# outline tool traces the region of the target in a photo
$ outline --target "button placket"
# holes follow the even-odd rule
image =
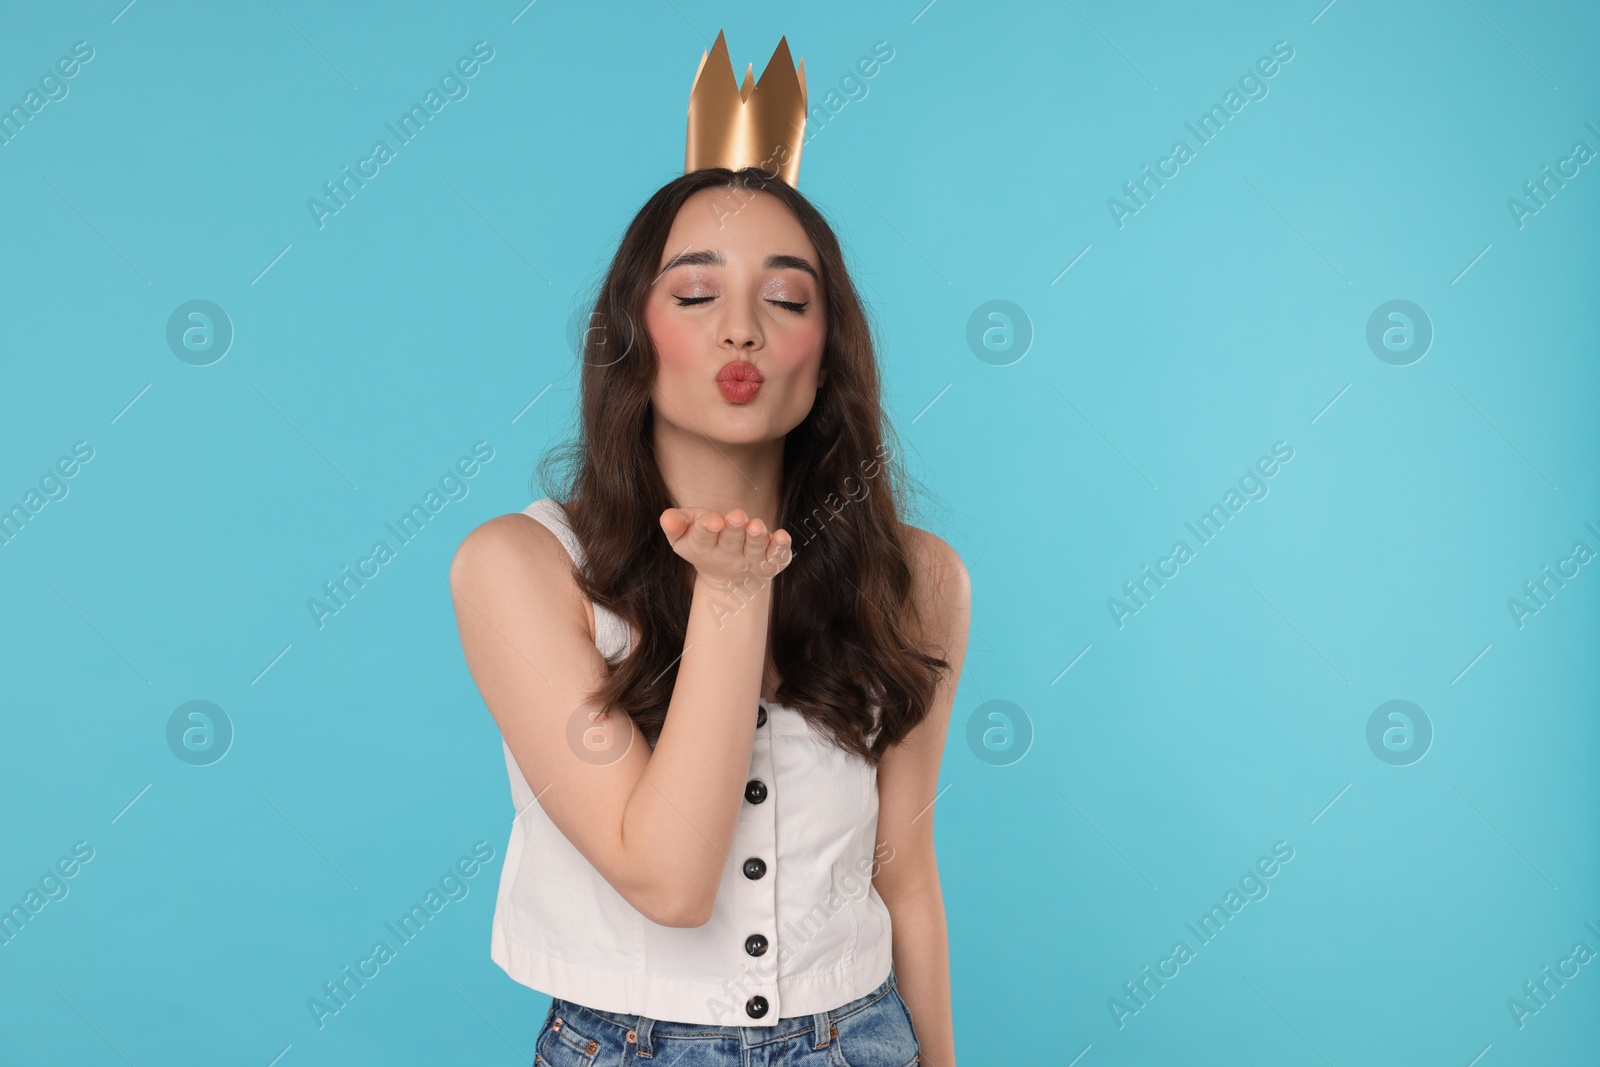
[[[774,1017],[778,1002],[774,969],[770,961],[762,960],[766,966],[757,966],[755,959],[767,955],[777,927],[776,840],[776,802],[772,752],[774,736],[765,726],[765,706],[758,706],[758,724],[735,845],[744,856],[736,895],[739,941],[729,947],[727,958],[731,975],[748,995],[741,1006],[747,1023]]]

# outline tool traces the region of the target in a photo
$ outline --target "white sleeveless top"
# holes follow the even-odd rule
[[[843,751],[790,707],[761,698],[748,782],[710,922],[695,928],[662,927],[648,920],[622,897],[567,839],[538,804],[508,745],[503,744],[515,811],[492,920],[491,957],[513,980],[549,995],[601,1010],[673,1021],[758,1027],[839,1007],[877,988],[889,975],[892,961],[890,913],[871,882],[878,811],[876,768],[856,754]],[[624,620],[595,603],[596,646],[610,662],[625,656],[632,639]],[[544,497],[524,510],[557,534],[580,568],[583,551],[559,504]]]

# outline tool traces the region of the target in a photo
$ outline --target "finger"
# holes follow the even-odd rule
[[[734,552],[743,552],[746,541],[749,516],[742,508],[735,508],[724,516],[728,526],[719,535],[719,546]]]
[[[671,541],[675,543],[680,539],[689,527],[690,523],[689,517],[682,509],[670,508],[663,511],[659,519],[660,525]]]
[[[752,519],[745,529],[744,554],[748,565],[757,565],[766,559],[771,534],[758,519]]]
[[[780,529],[773,533],[768,546],[765,559],[766,566],[772,574],[776,574],[787,567],[792,560],[792,542],[787,531]]]
[[[721,515],[706,509],[693,522],[690,534],[693,544],[707,552],[716,546],[719,534],[725,527],[725,521]]]
[[[787,531],[780,529],[773,534],[773,547],[785,567],[793,560],[793,548],[792,539]]]

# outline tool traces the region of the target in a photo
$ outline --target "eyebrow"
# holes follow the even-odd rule
[[[699,250],[679,254],[667,262],[659,272],[658,277],[677,266],[727,266],[726,259],[720,252],[713,250]],[[801,257],[784,254],[776,254],[767,256],[763,263],[763,269],[797,269],[809,274],[820,283],[818,273],[809,261]]]

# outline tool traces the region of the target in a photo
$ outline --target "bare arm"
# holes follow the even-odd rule
[[[919,546],[912,597],[923,625],[923,642],[952,665],[937,687],[928,717],[886,753],[878,771],[879,811],[877,849],[891,848],[873,881],[890,912],[895,970],[901,995],[911,1013],[926,1067],[955,1067],[955,1059],[947,928],[934,843],[933,825],[939,770],[968,638],[971,590],[968,575],[958,555],[943,540],[922,531],[914,532]]]
[[[469,668],[519,767],[551,820],[613,887],[650,921],[669,926],[698,926],[709,920],[739,814],[753,741],[771,605],[771,580],[746,580],[734,600],[721,580],[749,561],[751,573],[772,555],[760,573],[773,574],[789,561],[787,534],[771,534],[754,519],[746,536],[738,510],[727,519],[704,512],[674,545],[676,552],[700,558],[685,643],[665,724],[653,752],[627,715],[615,710],[602,722],[585,696],[602,679],[606,663],[594,643],[569,556],[553,533],[526,515],[498,516],[471,532],[456,552],[449,575],[463,650]]]

